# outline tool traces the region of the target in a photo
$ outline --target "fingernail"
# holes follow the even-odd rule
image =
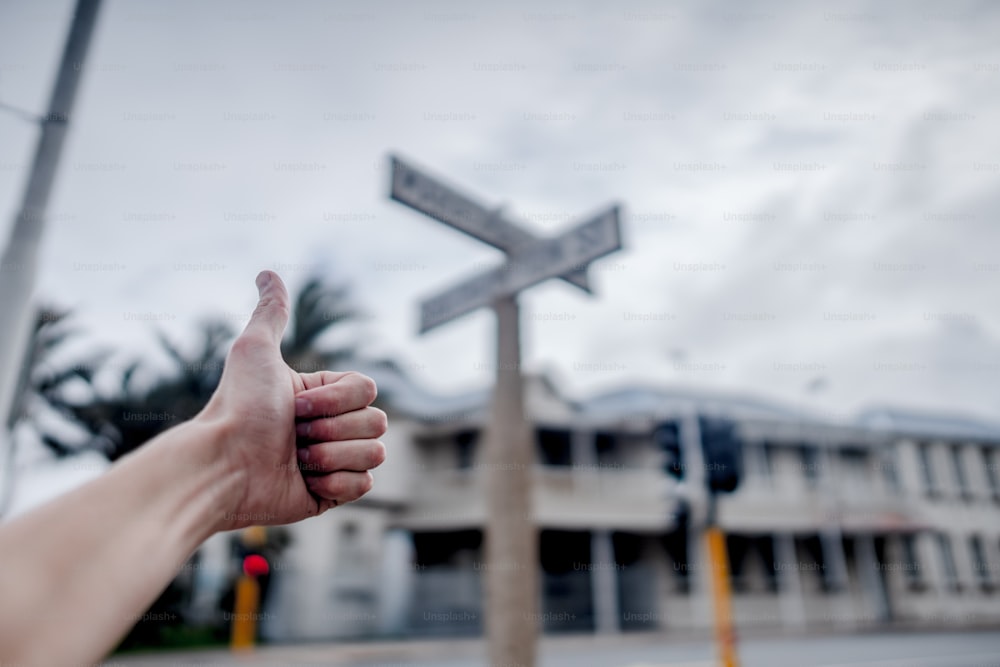
[[[260,272],[256,279],[256,285],[260,291],[264,290],[267,287],[271,280],[271,274],[268,272]]]
[[[308,437],[311,431],[311,422],[299,422],[296,426],[296,432],[298,436],[303,437]]]
[[[296,414],[298,416],[304,416],[308,415],[311,411],[312,405],[310,400],[303,398],[297,398],[295,402]]]
[[[308,447],[303,448],[299,448],[297,451],[297,457],[300,462],[304,463],[308,462],[310,455],[310,451]]]

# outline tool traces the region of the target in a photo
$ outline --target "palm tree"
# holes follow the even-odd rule
[[[209,400],[220,379],[227,349],[235,333],[225,321],[210,319],[200,325],[200,340],[193,353],[186,352],[160,331],[157,338],[173,367],[169,374],[161,376],[145,389],[138,387],[135,379],[140,364],[131,364],[122,372],[118,389],[112,394],[100,396],[88,404],[74,408],[74,415],[104,441],[98,446],[113,460],[133,450],[162,431],[197,414]],[[296,294],[288,333],[282,344],[283,356],[291,367],[304,373],[337,367],[354,355],[355,346],[350,342],[335,342],[322,340],[334,327],[360,318],[359,312],[351,303],[347,285],[325,285],[321,279],[314,277],[308,280]]]
[[[311,372],[338,367],[356,354],[354,341],[324,344],[321,340],[334,326],[361,320],[361,313],[354,305],[350,297],[350,288],[345,284],[327,285],[319,278],[314,276],[306,281],[296,296],[288,332],[282,343],[282,354],[289,366],[300,372]]]
[[[77,419],[72,409],[73,404],[68,395],[74,385],[91,389],[94,377],[108,353],[101,350],[73,363],[59,363],[57,358],[65,343],[79,333],[78,329],[69,326],[70,311],[48,306],[38,308],[26,358],[23,363],[13,405],[6,427],[11,430],[25,419],[31,422],[43,442],[58,457],[69,455],[88,441],[91,434],[84,423]],[[52,422],[46,422],[45,412],[53,413],[63,420],[84,431],[78,443],[66,442],[65,436],[55,436]]]
[[[113,390],[102,390],[94,384],[95,374],[111,372],[106,350],[100,350],[75,363],[58,363],[58,351],[79,332],[68,324],[70,312],[47,306],[38,311],[31,344],[23,369],[9,428],[27,421],[47,448],[59,458],[87,449],[100,451],[113,461],[138,447],[162,431],[197,414],[208,401],[220,380],[226,352],[235,332],[224,320],[210,319],[200,324],[199,343],[189,353],[161,332],[157,333],[159,344],[172,363],[172,371],[160,375],[143,388],[137,379],[145,370],[142,363],[134,360],[123,367]],[[330,339],[335,327],[362,319],[361,313],[351,301],[349,286],[342,284],[329,285],[314,275],[296,292],[289,330],[282,344],[282,353],[291,367],[304,373],[339,367],[354,356],[356,347],[353,338]],[[85,398],[70,399],[71,387],[85,388]],[[71,425],[79,435],[67,440],[65,424]],[[12,465],[6,465],[7,474],[12,474]],[[12,462],[13,447],[7,450]]]
[[[130,452],[168,428],[194,417],[209,400],[221,377],[226,350],[234,334],[231,327],[222,320],[207,320],[200,325],[199,342],[193,353],[187,353],[161,332],[157,333],[159,344],[173,364],[172,371],[156,378],[152,384],[143,389],[135,378],[141,369],[140,362],[132,362],[125,367],[113,392],[97,395],[94,400],[74,408],[74,414],[98,436],[93,445],[114,460]]]
[[[94,436],[87,423],[77,418],[74,412],[76,404],[69,398],[74,386],[92,393],[94,376],[107,355],[104,351],[98,351],[81,360],[71,363],[60,362],[58,357],[66,342],[78,334],[79,330],[69,325],[70,311],[51,306],[42,306],[37,309],[27,352],[22,364],[15,389],[14,400],[5,427],[13,436],[5,453],[3,491],[0,497],[0,516],[4,515],[13,497],[15,478],[16,451],[19,441],[14,429],[24,424],[28,425],[40,441],[57,457],[64,457],[86,447]],[[67,441],[66,428],[77,433]]]
[[[47,446],[57,456],[65,456],[86,449],[99,450],[113,461],[145,443],[162,431],[197,414],[209,400],[221,377],[225,356],[235,332],[224,320],[208,320],[200,324],[198,341],[192,352],[184,349],[161,332],[157,332],[158,342],[173,366],[170,372],[156,374],[151,382],[142,383],[139,378],[149,373],[143,363],[134,360],[122,366],[113,389],[102,389],[93,382],[96,373],[112,373],[105,351],[99,352],[72,366],[54,364],[54,353],[77,331],[66,326],[67,312],[47,308],[39,313],[32,347],[24,368],[20,403],[16,404],[12,423],[29,420]],[[314,276],[296,293],[289,330],[281,350],[289,366],[304,373],[338,367],[354,356],[356,347],[351,338],[330,339],[333,327],[360,319],[360,313],[351,302],[347,285],[328,285]],[[169,611],[171,615],[151,614],[152,618],[174,618],[176,624],[182,622],[190,583],[177,579],[153,605],[152,610]],[[82,436],[72,442],[46,429],[43,411],[53,411],[77,427]],[[161,622],[138,623],[123,642],[124,646],[159,642]],[[268,547],[276,559],[288,542],[288,534],[279,530],[268,533]],[[72,401],[67,394],[70,385],[82,382],[87,389],[86,400]]]

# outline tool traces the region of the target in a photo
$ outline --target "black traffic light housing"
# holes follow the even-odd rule
[[[739,487],[743,467],[742,444],[736,433],[736,425],[731,421],[715,418],[699,417],[699,423],[703,456],[706,473],[706,483],[711,493],[729,493]]]
[[[663,468],[664,472],[677,479],[684,479],[685,465],[678,424],[673,422],[663,422],[654,429],[653,436],[655,446],[664,453]]]

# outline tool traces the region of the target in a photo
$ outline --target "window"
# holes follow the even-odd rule
[[[823,545],[823,538],[819,535],[813,535],[797,540],[802,546],[802,550],[806,558],[802,563],[803,575],[803,584],[807,575],[810,571],[815,575],[818,588],[822,593],[831,593],[837,591],[839,587],[835,573],[834,567],[826,562],[826,555]]]
[[[597,454],[597,462],[603,467],[623,467],[623,447],[620,447],[619,438],[610,433],[599,432],[596,436],[594,444]]]
[[[967,500],[971,498],[971,493],[962,460],[962,448],[958,444],[950,448],[951,459],[957,488],[961,497]]]
[[[747,466],[752,472],[754,477],[760,480],[763,484],[768,485],[772,483],[773,461],[773,446],[767,443],[758,443],[752,445],[748,444],[744,446],[744,457],[749,466]]]
[[[918,446],[918,452],[925,493],[929,496],[935,496],[938,492],[937,485],[931,459],[931,445],[928,443],[920,443]]]
[[[804,445],[800,448],[802,470],[805,478],[808,484],[811,488],[815,488],[821,475],[820,453],[816,446]]]
[[[974,575],[983,589],[988,591],[991,587],[991,583],[990,568],[985,555],[984,545],[982,539],[977,535],[973,535],[969,537],[969,551]]]
[[[343,571],[356,572],[371,569],[373,562],[366,553],[358,525],[355,521],[346,521],[340,527],[335,546],[338,562],[338,568]]]
[[[907,584],[911,590],[919,590],[923,588],[924,584],[921,569],[921,564],[917,552],[916,536],[912,534],[901,535],[901,561],[900,566]]]
[[[856,447],[848,447],[841,450],[839,456],[842,473],[842,481],[847,488],[865,492],[870,491],[871,482],[867,452]]]
[[[766,476],[769,480],[773,474],[775,446],[769,443],[764,443],[761,448],[762,458],[762,467]]]
[[[949,588],[956,591],[960,589],[956,564],[953,551],[951,540],[948,535],[942,533],[938,535],[938,542],[945,584]]]
[[[781,566],[775,559],[775,553],[772,537],[768,536],[763,537],[734,535],[727,535],[726,539],[731,581],[734,592],[741,593],[766,592],[778,593],[778,573]]]
[[[981,450],[986,477],[995,500],[1000,500],[1000,474],[998,474],[998,466],[996,454],[991,448],[984,446]]]
[[[537,444],[542,464],[548,466],[570,466],[572,462],[570,432],[561,430],[538,429],[537,434]]]
[[[728,534],[726,538],[726,549],[732,589],[736,593],[744,593],[750,590],[750,583],[748,579],[745,566],[751,543],[749,538],[739,535]]]
[[[689,535],[688,531],[689,525],[685,513],[678,517],[678,521],[675,530],[663,536],[662,543],[665,551],[671,563],[677,593],[686,594],[691,592],[692,572],[695,566],[689,561]]]
[[[458,469],[468,469],[472,467],[474,462],[475,456],[476,446],[478,439],[479,431],[461,431],[456,437],[456,464]]]
[[[883,451],[879,465],[887,488],[894,493],[899,495],[902,491],[902,485],[899,479],[897,457],[895,447],[889,444]]]

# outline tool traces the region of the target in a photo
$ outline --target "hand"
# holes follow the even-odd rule
[[[376,397],[376,384],[366,376],[351,372],[297,373],[285,364],[280,354],[280,342],[289,318],[289,296],[278,275],[265,271],[256,277],[261,300],[243,332],[233,344],[217,391],[196,419],[220,428],[220,455],[226,459],[226,470],[236,477],[236,484],[227,484],[222,503],[226,508],[218,529],[223,530],[258,524],[283,524],[314,516],[340,504],[355,500],[371,490],[373,479],[369,471],[385,460],[385,447],[378,439],[386,431],[386,414],[370,405]]]

